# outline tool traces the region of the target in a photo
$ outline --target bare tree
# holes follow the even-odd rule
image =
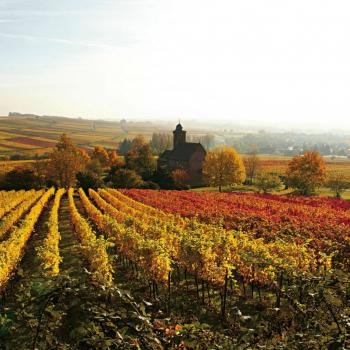
[[[153,133],[152,136],[150,143],[151,147],[153,151],[156,155],[160,155],[162,153],[167,149],[170,149],[171,147],[172,142],[171,135],[166,133]]]
[[[334,194],[336,198],[341,198],[341,194],[346,190],[350,188],[350,184],[349,180],[348,182],[343,172],[338,171],[334,171],[329,175],[327,180],[326,185]]]
[[[260,165],[260,160],[255,151],[253,152],[252,152],[244,159],[244,163],[246,171],[246,176],[249,183],[250,184],[252,184],[254,179],[257,175],[260,170],[261,164]]]

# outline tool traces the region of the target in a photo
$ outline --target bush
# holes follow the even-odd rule
[[[171,175],[173,179],[173,182],[176,188],[178,189],[182,189],[186,188],[187,185],[188,187],[189,177],[189,176],[187,172],[183,169],[179,168],[172,171]]]
[[[273,190],[279,189],[281,187],[282,183],[278,175],[271,173],[262,173],[257,176],[256,182],[256,186],[264,193],[268,193]]]
[[[159,184],[156,183],[152,181],[144,181],[142,185],[141,184],[139,188],[146,189],[148,189],[159,190],[160,188]]]
[[[345,191],[350,188],[350,183],[346,178],[344,173],[335,171],[329,175],[327,180],[326,185],[334,194],[336,198],[341,198],[341,194]]]
[[[77,186],[82,188],[85,192],[86,191],[90,188],[95,189],[103,187],[104,185],[103,181],[98,176],[88,173],[84,172],[80,172],[76,175],[77,181]]]
[[[168,172],[162,171],[156,171],[151,179],[147,180],[157,184],[161,189],[166,189],[171,190],[169,189],[174,189],[175,187],[174,183],[173,178]]]
[[[137,174],[134,170],[124,169],[117,169],[114,174],[110,176],[110,183],[112,187],[117,188],[138,188],[142,186],[144,182],[143,181],[140,175]]]
[[[20,190],[22,189],[27,190],[40,187],[40,181],[39,177],[35,174],[33,170],[27,169],[14,169],[4,175],[3,181],[0,187],[5,190]]]

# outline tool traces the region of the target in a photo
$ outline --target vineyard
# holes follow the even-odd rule
[[[350,347],[350,202],[316,197],[293,197],[251,194],[175,191],[92,189],[86,192],[81,189],[52,189],[38,191],[0,192],[0,349],[157,349],[344,349]]]
[[[260,165],[262,170],[266,172],[276,173],[277,174],[284,175],[288,167],[288,164],[292,158],[288,157],[268,156],[262,156],[260,160]],[[348,181],[350,180],[350,162],[346,159],[337,159],[325,158],[326,164],[326,170],[327,174],[331,174],[335,172],[341,172]]]

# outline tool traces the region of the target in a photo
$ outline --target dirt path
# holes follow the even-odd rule
[[[61,273],[67,274],[71,277],[77,279],[81,279],[85,277],[83,273],[83,258],[77,238],[74,233],[73,227],[70,221],[70,215],[69,211],[67,195],[62,197],[59,213],[59,231],[61,235],[61,240],[59,246],[60,254],[63,260],[60,266]]]

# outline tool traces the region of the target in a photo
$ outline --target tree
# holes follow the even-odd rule
[[[47,181],[48,176],[47,172],[48,174],[47,168],[48,168],[46,160],[39,159],[39,157],[36,153],[34,162],[32,164],[32,168],[34,172],[36,177],[37,177],[39,186],[41,187],[45,185]]]
[[[94,149],[92,156],[92,158],[98,160],[102,166],[102,167],[106,167],[109,163],[109,155],[105,148],[104,148],[100,146],[96,146]]]
[[[84,171],[77,173],[76,178],[78,182],[77,185],[85,190],[89,188],[94,188],[103,187],[104,184],[103,179],[103,169],[101,164],[99,160],[94,158],[93,157],[86,165]]]
[[[261,166],[259,157],[257,156],[256,152],[252,152],[244,159],[244,163],[246,172],[246,174],[249,184],[252,184],[254,179],[258,173]]]
[[[86,192],[89,188],[96,189],[100,188],[104,186],[102,179],[94,174],[87,172],[78,172],[76,176],[77,182],[77,186],[82,188]]]
[[[171,171],[173,172],[171,173],[175,187],[181,189],[188,185],[189,177],[188,173],[183,169],[179,169],[181,168]]]
[[[201,143],[203,147],[204,147],[206,151],[213,147],[215,139],[215,135],[211,134],[207,134],[205,135],[200,136],[194,135],[190,135],[189,134],[188,139],[190,142]]]
[[[134,170],[144,178],[142,179],[147,179],[153,174],[155,167],[155,162],[151,148],[149,144],[144,139],[144,138],[139,136],[135,138],[132,142],[132,146],[130,151],[126,153],[125,158],[125,164],[127,169]]]
[[[103,169],[101,163],[96,159],[92,159],[86,164],[85,171],[86,172],[98,177],[102,177],[103,173]]]
[[[159,155],[165,151],[166,149],[170,149],[171,148],[172,140],[171,135],[166,133],[153,133],[151,138],[150,145],[154,154]]]
[[[108,152],[109,162],[109,166],[116,166],[120,167],[124,166],[124,162],[122,158],[118,154],[115,150],[113,150]]]
[[[286,174],[286,179],[288,186],[296,189],[300,194],[307,195],[311,194],[324,183],[325,179],[325,163],[323,157],[316,151],[305,151],[303,155],[293,157],[293,158],[289,164]]]
[[[91,158],[88,153],[86,149],[79,149],[79,151],[81,155],[84,162],[88,162],[92,159]]]
[[[132,141],[130,140],[125,138],[122,142],[119,143],[118,152],[119,154],[123,156],[131,149]]]
[[[206,134],[206,135],[201,137],[200,140],[200,142],[206,150],[209,150],[213,145],[215,139],[215,135],[211,134]]]
[[[344,173],[338,171],[334,171],[329,175],[327,180],[326,185],[334,194],[336,198],[341,198],[341,194],[346,190],[350,188],[350,182],[346,180]]]
[[[48,166],[48,173],[58,186],[67,188],[75,185],[76,179],[76,174],[84,169],[86,164],[86,160],[83,153],[75,146],[70,138],[66,134],[62,134],[58,143],[51,154],[50,154]]]
[[[174,184],[174,180],[172,176],[171,177],[171,172],[168,171],[168,169],[164,170],[163,169],[159,171],[157,171],[155,172],[152,177],[151,180],[155,182],[163,189],[174,189],[175,185]]]
[[[282,183],[278,175],[271,173],[260,173],[257,177],[256,182],[256,186],[264,193],[268,193],[273,190],[275,190],[281,187]]]
[[[134,170],[126,169],[119,169],[115,171],[115,172],[110,178],[111,185],[116,188],[136,188],[142,186],[143,182],[143,181],[139,174],[137,174]]]
[[[145,144],[147,144],[146,140],[145,139],[142,135],[137,135],[131,142],[131,150],[139,151]]]
[[[29,190],[40,186],[40,180],[33,170],[29,169],[15,169],[10,171],[5,174],[0,187],[5,190],[22,190],[20,189]]]
[[[243,162],[241,158],[235,149],[224,146],[223,147],[219,147],[212,150],[207,153],[203,166],[203,172],[204,178],[207,183],[212,186],[218,186],[221,193],[222,186],[231,186],[242,183],[245,178],[245,170]]]

